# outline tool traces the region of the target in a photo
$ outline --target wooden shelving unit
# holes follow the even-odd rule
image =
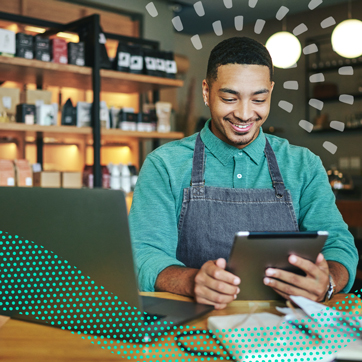
[[[104,129],[100,127],[99,113],[100,107],[100,92],[135,94],[152,92],[152,101],[157,102],[159,98],[159,90],[167,88],[183,87],[183,80],[122,72],[114,70],[101,69],[99,37],[100,33],[100,19],[98,14],[87,16],[66,24],[54,23],[35,18],[31,18],[7,13],[0,13],[2,20],[25,24],[30,24],[50,29],[50,33],[56,29],[55,33],[60,30],[65,31],[71,31],[85,25],[89,27],[92,38],[88,44],[93,54],[91,67],[85,67],[12,57],[0,56],[0,82],[11,81],[22,84],[36,84],[38,88],[45,88],[51,86],[93,91],[92,123],[94,127],[54,126],[28,125],[17,123],[0,124],[1,135],[5,142],[16,142],[18,158],[25,157],[25,149],[28,144],[36,144],[37,162],[43,163],[43,145],[67,145],[77,143],[83,151],[90,145],[93,149],[93,162],[94,182],[96,187],[101,187],[101,178],[100,151],[103,146],[107,146],[128,144],[141,164],[142,156],[140,149],[144,149],[144,141],[153,140],[153,147],[157,147],[160,139],[179,139],[185,136],[180,132],[159,133],[155,132],[129,132],[118,129]],[[119,41],[135,43],[155,49],[159,49],[159,43],[154,41],[108,33],[107,37]]]
[[[51,86],[68,87],[88,90],[92,89],[92,68],[66,64],[60,64],[49,62],[45,62],[38,60],[29,60],[23,58],[0,56],[0,81],[4,81],[9,80],[20,83],[26,83],[41,84],[44,86]],[[101,91],[108,92],[131,93],[143,93],[149,91],[156,91],[164,88],[179,87],[183,86],[183,80],[150,76],[141,74],[133,74],[110,70],[100,69],[101,85]]]
[[[33,125],[29,125],[18,123],[0,123],[0,131],[13,131],[29,133],[43,133],[44,135],[55,134],[87,135],[92,135],[92,127],[60,126],[49,126]],[[141,140],[150,139],[179,139],[185,136],[182,132],[170,132],[166,133],[154,132],[125,131],[118,129],[101,129],[101,136],[115,136],[139,139]]]

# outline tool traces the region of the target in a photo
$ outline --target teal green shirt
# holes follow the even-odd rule
[[[326,259],[336,261],[344,265],[349,273],[349,281],[343,292],[349,291],[355,279],[358,256],[354,241],[335,204],[335,198],[328,181],[327,175],[319,157],[305,148],[290,145],[287,140],[271,135],[265,135],[261,129],[257,138],[249,145],[241,150],[223,142],[211,132],[208,121],[201,132],[201,138],[205,145],[206,158],[205,183],[208,186],[232,188],[273,188],[264,151],[267,136],[275,155],[286,187],[291,193],[294,207],[300,231],[325,230],[329,232],[329,237],[322,251]],[[170,265],[185,265],[176,259],[176,251],[178,240],[178,224],[182,202],[183,189],[190,186],[193,153],[197,134],[165,144],[148,155],[142,167],[134,193],[129,219],[131,234],[140,290],[145,291],[154,291],[155,282],[159,273]]]

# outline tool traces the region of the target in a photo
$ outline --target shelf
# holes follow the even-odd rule
[[[342,67],[350,66],[354,68],[354,69],[357,68],[362,67],[362,62],[357,62],[353,63],[351,62],[348,64],[337,65],[326,67],[320,67],[314,68],[310,67],[306,70],[310,73],[319,73],[328,72],[337,71]]]
[[[49,62],[45,62],[38,60],[32,60],[16,57],[10,57],[0,56],[0,81],[12,81],[22,83],[42,84],[44,86],[51,86],[68,87],[88,90],[92,89],[92,68],[66,64],[60,64]],[[101,77],[101,91],[108,92],[133,93],[141,93],[172,87],[180,87],[184,85],[182,80],[128,73],[111,70],[101,69],[100,73]]]
[[[340,134],[351,133],[352,131],[357,132],[361,132],[362,130],[362,126],[358,127],[351,128],[353,127],[345,128],[343,132],[330,128],[326,128],[314,130],[313,129],[311,133],[316,134],[333,133],[337,135],[338,134]]]
[[[8,131],[31,132],[35,133],[38,132],[49,135],[50,134],[57,134],[80,135],[92,135],[92,127],[59,126],[50,126],[32,125],[28,125],[20,123],[0,123],[0,131]],[[168,133],[152,132],[124,131],[119,129],[101,129],[101,136],[109,136],[122,137],[142,139],[180,139],[184,137],[184,134],[181,132],[170,132]]]
[[[336,97],[320,98],[314,98],[326,103],[339,102],[339,96],[334,96]],[[362,93],[357,93],[359,94],[347,94],[354,97],[354,99],[362,99]],[[343,103],[342,101],[341,103]]]

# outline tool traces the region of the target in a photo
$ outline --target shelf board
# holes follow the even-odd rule
[[[60,126],[50,126],[32,125],[28,125],[20,123],[0,123],[0,131],[9,131],[30,132],[34,133],[38,132],[49,135],[50,134],[85,135],[92,135],[92,127]],[[118,129],[101,129],[101,136],[110,136],[127,138],[146,139],[180,139],[184,137],[184,134],[181,132],[167,132],[169,133],[153,132],[125,131]]]
[[[362,67],[362,62],[356,62],[354,63],[350,62],[350,64],[345,64],[332,66],[326,67],[319,67],[315,68],[309,67],[308,69],[308,73],[319,73],[337,71],[342,67],[351,66],[354,68],[357,68]]]
[[[362,126],[358,127],[353,127],[355,128],[349,127],[348,129],[346,126],[343,132],[330,128],[326,128],[313,130],[312,131],[311,133],[316,134],[333,133],[337,135],[337,134],[341,134],[350,133],[353,131],[356,132],[361,132],[362,130]]]
[[[336,97],[320,98],[315,98],[325,103],[328,103],[339,102],[339,96],[334,96]],[[347,94],[354,97],[354,99],[361,99],[362,97],[362,93],[357,93],[359,94]],[[343,103],[342,101],[341,103]]]
[[[16,57],[12,57],[0,56],[0,81],[12,81],[22,83],[42,84],[44,86],[51,86],[68,87],[88,90],[92,88],[92,68],[66,64],[60,64],[49,62],[45,62],[38,60],[32,60]],[[158,90],[164,88],[184,86],[182,80],[121,72],[113,70],[109,70],[101,69],[100,73],[101,77],[101,90],[105,92],[136,93],[141,93],[152,90]]]

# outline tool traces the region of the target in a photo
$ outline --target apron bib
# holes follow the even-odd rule
[[[196,140],[193,159],[191,186],[183,190],[183,200],[178,227],[178,244],[175,256],[188,267],[199,269],[207,261],[222,258],[228,259],[234,239],[235,233],[241,231],[257,232],[272,231],[299,231],[290,193],[285,187],[277,162],[275,155],[267,139],[264,151],[266,157],[273,186],[273,189],[256,189],[222,188],[205,186],[204,176],[205,160],[205,146],[199,134]]]

